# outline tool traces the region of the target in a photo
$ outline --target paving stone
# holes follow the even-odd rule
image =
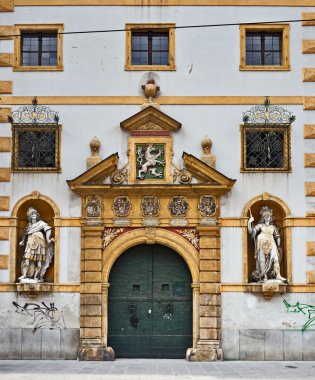
[[[254,329],[250,330],[240,330],[240,360],[264,360],[264,334],[265,336],[264,330],[259,330]]]
[[[239,360],[240,353],[239,348],[240,343],[239,338],[239,330],[227,330],[223,329],[222,332],[222,346],[224,358],[224,360]]]
[[[302,360],[302,331],[294,331],[286,330],[288,331],[284,331],[284,360]]]
[[[270,361],[284,360],[284,354],[283,335],[283,331],[275,330],[265,330],[265,356],[264,360]]]
[[[44,359],[60,359],[60,329],[42,329],[42,343],[41,358]]]

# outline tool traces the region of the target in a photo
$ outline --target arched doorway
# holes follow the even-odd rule
[[[184,358],[188,347],[192,347],[192,293],[191,286],[192,280],[190,271],[182,257],[168,247],[157,244],[152,245],[142,244],[133,247],[124,252],[116,261],[110,273],[109,282],[110,283],[108,305],[108,345],[113,348],[117,357],[149,357],[172,358]]]

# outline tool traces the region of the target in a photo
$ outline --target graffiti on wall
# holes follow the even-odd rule
[[[23,307],[14,301],[12,302],[16,309],[15,311],[20,314],[24,315],[30,320],[29,325],[33,328],[33,332],[41,328],[58,329],[66,327],[64,321],[63,312],[59,310],[55,307],[54,303],[50,303],[49,306],[44,302],[41,302],[41,305],[36,303],[25,303]]]
[[[309,318],[308,319],[304,325],[303,324],[302,331],[303,331],[307,330],[310,326],[315,325],[315,306],[310,305],[297,302],[297,303],[293,305],[289,304],[284,298],[283,302],[287,308],[287,312],[292,313],[301,313],[307,316]]]

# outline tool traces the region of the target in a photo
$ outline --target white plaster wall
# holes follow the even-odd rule
[[[237,228],[221,228],[221,283],[243,283],[242,266],[242,228]]]
[[[290,32],[291,72],[239,72],[240,59],[239,54],[240,39],[238,26],[208,28],[182,29],[176,30],[176,72],[159,72],[163,81],[162,94],[167,95],[302,95],[312,94],[312,87],[301,82],[301,68],[306,66],[312,58],[301,55],[301,40],[312,33],[304,29],[300,23],[292,23]],[[38,95],[135,95],[139,93],[138,87],[144,72],[124,72],[125,54],[125,32],[69,35],[64,35],[64,73],[20,73],[7,70],[9,80],[15,80],[15,95],[34,95],[34,90]],[[312,11],[314,8],[283,7],[141,7],[16,7],[14,13],[7,13],[2,18],[4,24],[31,23],[64,23],[66,32],[73,31],[115,29],[122,29],[126,23],[161,23],[174,22],[177,26],[228,23],[270,21],[300,19],[302,12]],[[8,41],[5,46],[13,50],[13,41]]]
[[[80,283],[80,244],[81,232],[79,227],[64,227],[60,229],[60,246],[59,283]]]
[[[293,305],[297,302],[310,305],[315,306],[315,293],[296,293],[286,294],[282,296],[276,296],[267,302],[263,297],[247,293],[228,292],[222,294],[222,329],[229,329],[233,330],[244,329],[301,329],[304,324],[308,319],[307,314],[299,313],[288,313],[282,300],[286,299],[288,303]],[[310,329],[314,329],[313,325]]]
[[[14,301],[22,307],[27,303],[33,302],[37,304],[41,307],[43,306],[40,302],[44,302],[48,307],[51,302],[60,311],[62,311],[66,329],[67,328],[79,328],[79,318],[80,314],[79,310],[80,302],[80,293],[57,293],[44,295],[40,296],[34,300],[30,300],[30,298],[26,296],[17,295],[11,292],[9,293],[1,293],[0,316],[0,324],[1,328],[33,328],[33,322],[34,318],[24,311],[20,313],[16,311],[18,309],[11,303]]]

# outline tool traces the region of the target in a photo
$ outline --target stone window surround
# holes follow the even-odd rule
[[[255,25],[249,24],[248,25],[244,24],[245,25],[240,25],[240,63],[239,70],[244,71],[289,71],[290,69],[289,40],[289,36],[290,24],[259,24]],[[282,65],[278,66],[268,65],[260,65],[254,66],[246,65],[246,32],[260,32],[258,31],[271,32],[282,32]]]
[[[176,71],[175,58],[175,23],[161,23],[139,24],[129,23],[125,24],[126,36],[126,57],[125,70],[144,71]],[[131,47],[132,31],[148,31],[153,30],[164,32],[169,32],[169,65],[132,65]]]

